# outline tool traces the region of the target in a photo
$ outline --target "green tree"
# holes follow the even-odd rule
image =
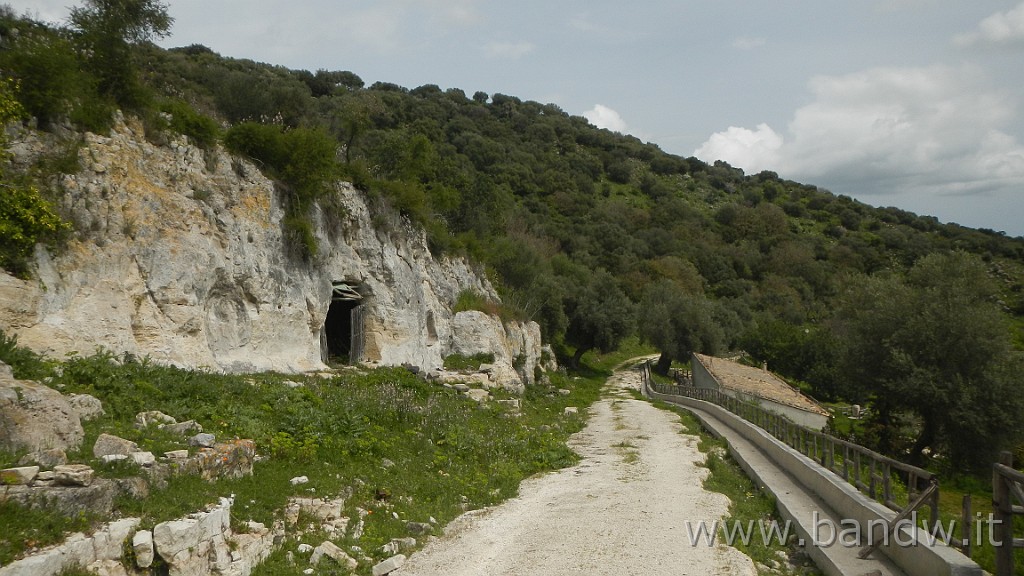
[[[640,304],[638,332],[642,339],[656,347],[662,353],[654,369],[661,374],[667,374],[673,360],[687,360],[693,352],[711,354],[717,353],[724,347],[725,334],[715,317],[714,303],[701,296],[688,293],[675,283],[668,281],[661,281],[648,287]]]
[[[99,81],[99,89],[119,105],[130,108],[138,107],[144,98],[133,56],[133,45],[168,36],[173,20],[167,9],[167,5],[157,0],[85,0],[84,6],[71,8],[70,21],[88,55],[88,60]]]
[[[575,287],[574,291],[567,299],[567,311],[568,322],[564,341],[576,347],[572,365],[578,366],[583,355],[589,350],[597,349],[604,353],[614,350],[625,337],[633,333],[635,325],[635,305],[617,285],[614,276],[603,270],[599,270],[585,279],[585,284]]]
[[[839,373],[847,388],[871,398],[878,414],[880,448],[896,453],[900,443],[894,435],[896,417],[901,413],[911,413],[920,423],[915,439],[905,448],[913,462],[924,463],[926,450],[948,455],[950,464],[957,470],[976,469],[990,464],[997,451],[1021,436],[1024,406],[1018,387],[1009,376],[1011,357],[1008,327],[996,301],[997,287],[980,258],[962,252],[938,253],[924,257],[902,278],[893,275],[866,278],[850,291],[838,313],[836,327],[840,345]]]

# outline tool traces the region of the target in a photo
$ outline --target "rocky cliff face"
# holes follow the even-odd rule
[[[496,299],[493,288],[462,259],[433,259],[420,232],[400,224],[387,231],[376,228],[361,193],[345,183],[337,184],[339,210],[324,210],[315,217],[320,250],[311,263],[286,256],[281,224],[284,213],[273,185],[253,164],[219,151],[205,152],[179,137],[162,147],[146,142],[139,125],[121,120],[108,138],[89,134],[80,152],[82,172],[62,177],[64,210],[75,217],[76,237],[57,257],[37,248],[35,277],[27,281],[0,272],[0,328],[18,335],[20,343],[50,355],[89,354],[99,347],[178,365],[228,371],[309,371],[323,368],[324,351],[350,354],[354,362],[416,365],[427,371],[441,366],[445,355],[476,349],[483,333],[497,360],[512,376],[503,385],[518,386],[532,379],[540,353],[539,331],[534,323],[505,325],[483,314],[454,314],[451,308],[461,290],[473,290]],[[26,130],[15,137],[14,153],[23,162],[47,149],[49,135]]]

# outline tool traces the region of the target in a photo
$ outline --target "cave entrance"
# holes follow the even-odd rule
[[[344,282],[333,282],[331,300],[321,335],[321,359],[328,364],[348,364],[358,360],[362,352],[363,330],[362,326],[363,308],[363,296],[358,292],[357,287]]]

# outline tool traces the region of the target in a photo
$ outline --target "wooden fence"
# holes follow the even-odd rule
[[[859,445],[797,424],[783,416],[765,409],[754,402],[736,398],[715,388],[691,387],[656,383],[652,377],[649,362],[643,366],[644,385],[649,389],[660,394],[679,396],[705,401],[719,406],[762,429],[789,446],[817,462],[869,496],[897,513],[910,513],[912,506],[927,506],[929,510],[929,523],[939,522],[938,510],[939,496],[937,476],[929,471],[897,461]],[[927,494],[923,501],[919,496]]]
[[[1012,454],[1008,452],[1003,452],[999,463],[993,464],[993,499],[995,536],[993,544],[996,544],[996,576],[1014,576],[1014,549],[1024,548],[1024,538],[1014,538],[1014,515],[1024,515],[1024,473],[1014,469]]]

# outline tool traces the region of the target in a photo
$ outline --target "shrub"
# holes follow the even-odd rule
[[[225,144],[230,150],[247,156],[261,163],[271,176],[281,180],[287,215],[284,221],[286,239],[305,257],[314,257],[318,251],[310,220],[310,210],[314,202],[328,194],[340,172],[337,160],[337,142],[323,130],[298,128],[286,131],[278,126],[250,123],[238,124],[231,128],[225,136]]]
[[[51,375],[51,369],[44,357],[29,349],[19,346],[16,334],[9,336],[0,329],[0,360],[11,367],[16,379],[39,380]]]
[[[4,191],[0,195],[0,266],[12,273],[24,275],[28,270],[28,259],[37,243],[58,241],[69,227],[56,212],[52,204],[43,198],[35,185],[0,184]]]
[[[171,116],[168,127],[175,132],[188,136],[196,145],[205,149],[209,149],[213,147],[219,136],[219,127],[213,119],[201,114],[184,102],[175,100],[163,103],[160,107],[161,111]]]

